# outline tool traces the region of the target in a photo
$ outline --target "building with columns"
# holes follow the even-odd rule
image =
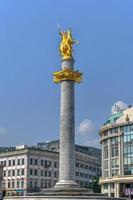
[[[5,151],[0,152],[0,162],[3,166],[3,189],[6,195],[24,195],[28,192],[36,192],[46,188],[53,188],[58,180],[59,174],[59,142],[57,139],[56,141],[44,142],[39,143],[33,147],[29,147],[25,145],[19,146],[15,148]],[[76,156],[75,165],[75,181],[82,187],[88,188],[94,178],[100,175],[100,169],[101,165],[100,156],[101,151],[99,149],[91,147],[87,147],[76,145],[75,148],[75,158]]]
[[[129,106],[128,108],[124,109],[118,109],[120,108],[115,109],[114,113],[109,117],[107,119],[104,125],[100,128],[99,133],[101,138],[102,154],[102,177],[100,178],[100,182],[99,182],[102,188],[102,192],[103,194],[107,194],[111,197],[128,197],[133,194],[133,107]]]

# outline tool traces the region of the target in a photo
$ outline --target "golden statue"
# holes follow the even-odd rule
[[[64,59],[68,59],[73,57],[72,54],[73,51],[72,46],[74,43],[79,43],[75,40],[73,40],[71,32],[71,29],[70,29],[66,32],[67,31],[61,32],[59,29],[59,33],[61,36],[61,42],[59,47],[59,51],[62,58]]]

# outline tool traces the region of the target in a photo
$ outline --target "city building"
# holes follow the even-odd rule
[[[0,165],[0,200],[2,199],[3,193],[3,186],[2,188],[3,184],[3,167],[4,166]]]
[[[45,188],[52,188],[58,180],[59,170],[59,141],[48,142],[40,143],[36,146],[32,147],[29,147],[25,145],[17,146],[15,150],[7,151],[0,153],[0,162],[3,166],[3,189],[6,195],[24,195],[29,192],[39,191]],[[84,147],[76,145],[76,149],[75,153],[76,157],[75,167],[75,171],[76,182],[82,186],[80,187],[89,187],[93,178],[97,177],[100,173],[100,150],[92,147],[92,149],[99,153],[95,157],[92,152],[86,150],[90,147]]]
[[[102,192],[103,194],[107,194],[111,197],[122,197],[131,196],[133,193],[133,107],[131,106],[125,109],[122,109],[116,106],[116,107],[114,111],[110,117],[108,117],[104,125],[100,128],[99,133],[101,138],[102,154],[102,177],[100,178],[100,182],[99,182],[102,188]]]

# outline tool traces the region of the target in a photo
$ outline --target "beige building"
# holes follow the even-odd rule
[[[8,195],[23,195],[27,193],[27,192],[31,192],[40,191],[41,189],[54,187],[55,184],[58,180],[59,155],[58,150],[59,150],[58,141],[54,141],[49,143],[39,143],[38,146],[32,147],[25,146],[23,145],[16,148],[16,150],[1,152],[0,155],[0,163],[4,166],[3,171],[3,188],[7,196]],[[81,187],[88,187],[91,182],[93,178],[99,176],[100,170],[100,162],[98,152],[101,152],[97,149],[92,150],[92,154],[87,147],[83,147],[77,145],[75,155],[76,153],[76,160],[75,165],[76,169],[75,178],[77,183],[81,185]],[[97,158],[94,154],[94,150],[97,152]]]
[[[102,149],[102,176],[100,180],[100,183],[102,187],[102,193],[114,197],[123,197],[127,196],[128,197],[132,195],[133,195],[133,107],[129,106],[129,107],[123,110],[116,108],[113,114],[109,117],[107,119],[105,123],[101,128],[99,132],[100,133]]]

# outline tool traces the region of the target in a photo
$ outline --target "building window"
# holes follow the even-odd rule
[[[21,187],[20,186],[20,183],[21,182],[17,181],[17,188]]]
[[[33,184],[31,180],[29,184],[30,189],[32,189]]]
[[[11,160],[8,161],[8,166],[11,166]]]
[[[8,170],[8,176],[11,176],[11,170]]]
[[[6,159],[4,162],[4,168],[6,165]]]
[[[20,176],[20,169],[17,169],[17,176]]]
[[[104,185],[103,183],[103,188],[106,189],[108,189],[108,184],[106,182]]]
[[[45,175],[47,178],[47,171],[45,171]]]
[[[96,167],[93,167],[93,171],[96,172]]]
[[[57,173],[58,172],[54,171],[54,177],[57,177]]]
[[[35,165],[39,164],[38,163],[37,159],[35,159]]]
[[[112,146],[112,152],[111,150],[112,157],[116,157],[119,156],[119,150],[118,146]]]
[[[48,185],[49,188],[51,188],[51,182],[49,182]]]
[[[43,166],[43,160],[41,160],[41,166]]]
[[[24,181],[22,179],[21,184],[21,188],[25,187],[24,186]]]
[[[22,158],[22,165],[26,164],[24,162],[24,158]]]
[[[49,177],[51,177],[51,171],[49,171]]]
[[[80,177],[83,177],[83,173],[81,171],[80,173]]]
[[[133,125],[128,125],[123,127],[124,137],[124,175],[133,175]]]
[[[24,175],[24,169],[21,169],[21,175]]]
[[[15,176],[15,170],[13,168],[12,172],[12,176]]]
[[[43,187],[47,188],[47,182],[45,182],[45,186]]]
[[[33,160],[34,159],[30,158],[30,165],[34,164],[33,163]]]
[[[43,180],[41,183],[41,188],[43,188]]]
[[[117,157],[116,159],[112,159],[112,168],[120,167],[119,166],[119,159]]]
[[[45,161],[45,167],[49,166],[48,165],[48,163],[46,159]]]
[[[119,169],[116,169],[112,170],[112,176],[118,176],[119,174]]]
[[[83,168],[83,164],[80,164],[80,168],[84,169]]]
[[[108,177],[108,171],[105,171],[105,177]]]
[[[33,171],[34,170],[30,169],[30,175],[33,175]]]
[[[108,160],[106,160],[105,159],[104,164],[105,169],[108,169]]]
[[[15,165],[15,160],[12,161],[13,165],[14,167]]]
[[[79,168],[79,162],[78,164],[76,161],[75,166]]]
[[[37,169],[34,170],[34,175],[37,176]]]
[[[51,167],[51,161],[49,161],[49,167]]]
[[[6,177],[6,170],[3,171],[3,176]]]
[[[9,180],[8,182],[8,188],[12,187],[11,186],[11,184]]]
[[[12,182],[12,188],[16,187],[15,186],[15,184],[13,180]]]
[[[20,165],[20,159],[17,160],[17,165]]]
[[[41,176],[43,176],[43,170],[41,170]]]
[[[37,181],[35,181],[34,184],[35,189],[37,189],[38,185]]]
[[[76,176],[79,176],[79,172],[77,170],[75,173]]]
[[[54,167],[57,168],[57,161],[54,161]]]
[[[108,146],[105,146],[104,149],[104,157],[105,159],[108,158]]]

